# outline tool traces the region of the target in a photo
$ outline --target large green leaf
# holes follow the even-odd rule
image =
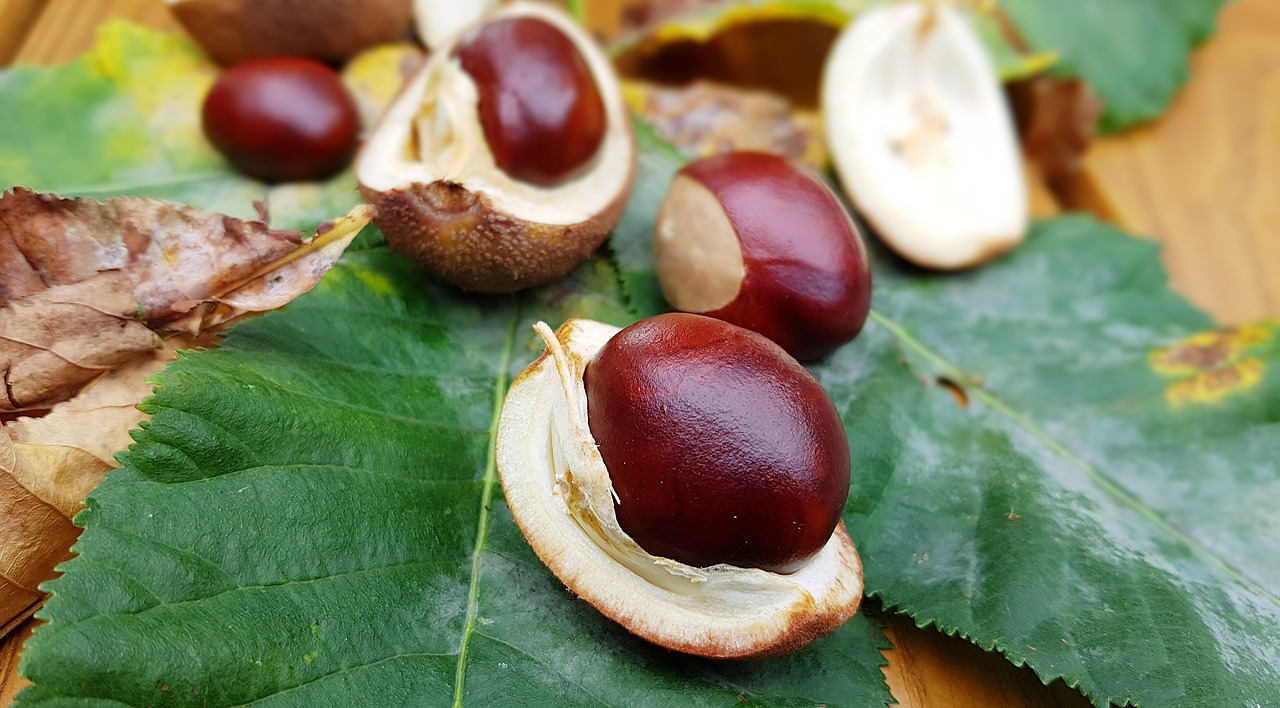
[[[1031,666],[1046,681],[1061,677],[1101,704],[1134,702],[1142,706],[1266,706],[1280,699],[1280,387],[1280,328],[1273,324],[1214,331],[1210,320],[1170,292],[1155,247],[1088,218],[1073,216],[1039,223],[1023,247],[990,267],[966,274],[930,277],[881,252],[875,270],[874,313],[860,337],[814,369],[843,412],[854,453],[854,481],[845,519],[864,557],[868,592],[915,618]],[[645,315],[666,308],[656,287],[649,236],[653,224],[636,214],[616,231],[614,245],[632,303]],[[679,168],[679,157],[649,149],[640,174],[669,175]],[[642,145],[656,139],[641,130]]]
[[[30,642],[21,670],[36,683],[19,698],[22,705],[190,704],[223,705],[252,702],[299,705],[533,704],[673,705],[754,703],[870,706],[890,701],[880,668],[887,643],[877,625],[862,615],[799,654],[769,662],[710,662],[676,655],[635,639],[567,591],[534,556],[503,504],[493,467],[490,436],[507,381],[542,350],[530,323],[582,316],[623,324],[631,320],[612,260],[594,258],[563,282],[517,297],[470,297],[431,282],[369,237],[365,249],[348,253],[317,289],[280,312],[235,327],[219,349],[186,355],[157,378],[158,392],[144,406],[154,417],[76,521],[87,528],[41,616],[49,621]],[[249,209],[259,187],[230,174],[189,130],[200,92],[173,99],[169,115],[136,121],[139,103],[127,88],[151,72],[179,66],[162,84],[180,88],[187,71],[197,81],[208,68],[183,42],[115,25],[92,59],[49,71],[25,69],[0,76],[4,105],[54,92],[67,113],[124,114],[119,131],[157,131],[174,122],[187,134],[165,144],[163,160],[136,144],[112,158],[74,143],[50,146],[35,108],[16,123],[26,138],[0,141],[0,162],[43,166],[5,172],[43,189],[178,196],[206,208]],[[653,212],[662,187],[641,181],[633,211]],[[119,51],[117,71],[106,78],[93,62]],[[99,137],[110,140],[116,129],[104,124]],[[130,164],[148,177],[134,181]]]
[[[569,281],[520,297],[475,299],[427,282],[402,259],[377,248],[346,257],[314,292],[276,314],[235,327],[220,349],[189,355],[157,377],[158,391],[144,406],[154,417],[78,518],[86,530],[41,616],[49,621],[31,641],[21,669],[36,685],[21,695],[20,705],[124,703],[133,704],[417,705],[421,704],[650,705],[734,704],[739,694],[757,701],[866,706],[889,700],[879,668],[882,637],[863,616],[791,658],[765,663],[708,662],[670,654],[631,637],[566,591],[533,554],[512,521],[496,484],[490,440],[506,382],[541,350],[530,326],[537,318],[558,322],[573,314],[624,324],[631,316],[618,297],[617,272],[607,259],[589,261]]]
[[[1212,33],[1216,13],[1227,0],[998,0],[1026,40],[1036,49],[1058,52],[1060,59],[1056,71],[1085,78],[1104,104],[1100,128],[1111,132],[1159,116],[1188,77],[1188,60],[1191,49]]]
[[[1100,703],[1132,701],[1144,706],[1268,705],[1280,697],[1280,513],[1280,378],[1271,371],[1280,361],[1274,326],[1195,334],[1212,326],[1208,319],[1169,293],[1153,247],[1080,216],[1040,223],[1027,246],[984,273],[925,282],[895,269],[881,268],[876,319],[865,340],[845,350],[822,371],[822,379],[844,407],[853,436],[862,431],[857,466],[867,472],[846,516],[868,560],[868,589],[923,623],[932,622],[1031,666],[1046,680],[1060,676]],[[970,405],[959,407],[937,378],[965,387]]]

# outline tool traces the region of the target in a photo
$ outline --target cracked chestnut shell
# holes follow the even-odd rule
[[[857,336],[870,311],[872,280],[865,246],[850,215],[832,191],[819,178],[774,154],[742,151],[714,155],[688,164],[676,175],[661,206],[654,229],[654,247],[660,285],[668,302],[676,309],[710,316],[759,332],[802,361],[818,360]]]
[[[708,371],[679,373],[673,365],[668,384],[696,390],[711,378],[726,380],[716,397],[672,393],[664,387],[645,387],[656,399],[640,407],[677,427],[708,417],[733,424],[736,415],[745,427],[726,437],[723,430],[683,429],[648,442],[651,452],[683,436],[707,438],[692,443],[712,465],[719,435],[724,441],[722,455],[744,459],[729,442],[756,443],[746,457],[771,458],[759,448],[776,444],[791,452],[813,443],[824,451],[799,453],[807,458],[826,457],[831,467],[798,474],[812,482],[796,485],[787,477],[805,465],[783,459],[781,475],[758,469],[753,476],[766,487],[779,482],[802,499],[797,505],[787,494],[774,497],[777,509],[752,508],[754,493],[770,496],[770,490],[736,491],[719,500],[685,489],[685,509],[672,510],[658,503],[655,518],[677,518],[677,526],[695,522],[703,510],[732,538],[737,530],[746,532],[720,548],[698,546],[691,563],[645,549],[654,539],[645,530],[625,531],[620,510],[641,506],[622,466],[649,464],[638,451],[610,461],[604,456],[609,443],[592,435],[597,416],[628,413],[603,402],[601,387],[618,386],[608,368],[613,354],[601,353],[617,335],[626,367],[649,350],[615,327],[588,320],[570,320],[554,333],[542,322],[537,328],[548,350],[513,381],[504,403],[497,431],[496,458],[508,508],[534,550],[565,585],[632,633],[669,649],[715,658],[759,658],[791,652],[838,627],[856,611],[862,592],[862,571],[857,552],[838,517],[847,485],[847,450],[839,420],[801,424],[800,440],[784,441],[775,422],[745,411],[755,404],[766,410],[795,405],[787,419],[826,418],[832,411],[824,393],[817,402],[801,368],[779,348],[753,333],[707,318],[678,314],[634,324],[633,335],[687,324],[681,317],[712,323],[690,325],[703,334],[677,334],[671,345],[693,345],[685,356],[697,360],[697,351],[721,360]],[[811,531],[826,530],[814,546],[819,533],[789,534],[793,506],[810,507],[810,490],[816,491],[819,520],[797,517]],[[616,428],[600,438],[626,438],[632,447],[645,445],[644,434],[624,427],[647,423],[632,419],[610,421]],[[731,472],[712,470],[706,489],[738,485]],[[703,473],[690,469],[661,471],[657,485],[682,484],[681,475]],[[743,549],[764,536],[775,537],[762,552]],[[752,518],[744,529],[731,518],[737,506]],[[797,398],[786,392],[775,403],[761,400],[778,395],[780,389],[809,391]],[[693,417],[668,415],[670,408],[687,406]],[[637,493],[661,498],[666,490],[641,490]],[[724,366],[757,369],[743,376]],[[698,336],[733,329],[729,337]],[[645,369],[662,368],[663,363],[643,363]],[[752,525],[772,527],[761,535]],[[782,375],[771,381],[765,370]]]
[[[375,220],[391,247],[411,258],[429,273],[470,291],[509,292],[555,280],[587,258],[603,241],[620,218],[630,192],[636,155],[630,122],[616,74],[599,47],[561,11],[543,4],[517,2],[502,6],[481,23],[450,37],[407,85],[376,127],[357,160],[356,172],[364,198],[376,208]]]

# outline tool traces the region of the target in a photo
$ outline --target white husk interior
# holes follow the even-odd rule
[[[475,22],[486,12],[497,4],[497,0],[416,0],[414,4],[415,19],[420,38],[428,48],[438,47],[446,43],[457,32]]]
[[[371,136],[357,161],[356,174],[365,187],[384,192],[418,183],[430,183],[442,180],[460,184],[470,191],[486,194],[497,210],[533,222],[552,225],[573,225],[595,217],[626,188],[634,147],[620,87],[603,52],[578,26],[550,7],[518,1],[502,7],[491,17],[519,16],[540,18],[571,36],[595,77],[607,115],[607,128],[600,149],[581,175],[556,187],[541,187],[509,178],[495,163],[479,122],[476,85],[451,53],[467,33],[460,34],[434,52],[425,67],[411,79]],[[418,151],[409,155],[411,131],[416,131]]]
[[[881,234],[901,254],[922,265],[939,268],[965,267],[1019,243],[1027,230],[1027,197],[1014,127],[995,70],[980,41],[961,13],[944,4],[895,3],[865,12],[840,36],[827,60],[822,87],[822,104],[831,150],[846,191]]]
[[[614,511],[614,495],[609,475],[588,428],[583,372],[592,355],[619,329],[589,320],[570,320],[554,336],[542,323],[552,351],[515,381],[505,402],[499,425],[497,456],[507,502],[536,551],[567,585],[594,604],[610,608],[614,617],[637,633],[660,642],[663,637],[744,649],[786,631],[794,611],[860,597],[861,577],[850,577],[841,555],[853,553],[836,534],[807,566],[790,575],[724,565],[700,568],[649,555],[619,527]],[[562,356],[553,352],[563,345]]]

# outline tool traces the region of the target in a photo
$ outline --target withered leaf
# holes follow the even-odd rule
[[[661,138],[671,143],[687,156],[698,157],[735,150],[752,150],[774,153],[817,170],[824,169],[828,160],[821,120],[815,112],[794,107],[782,96],[761,89],[750,89],[705,81],[698,81],[678,87],[626,81],[623,92],[633,110],[647,121]]]
[[[55,575],[54,566],[72,556],[68,548],[79,533],[70,520],[82,507],[82,500],[107,471],[117,466],[113,456],[131,443],[129,432],[147,417],[136,406],[152,389],[146,380],[175,358],[177,350],[197,345],[197,339],[182,334],[91,383],[82,393],[58,406],[41,418],[20,417],[6,424],[0,432],[0,636],[31,614],[45,596],[36,586]]]
[[[1042,75],[1009,83],[1007,91],[1017,121],[1024,153],[1035,165],[1051,186],[1062,185],[1076,176],[1082,167],[1084,155],[1093,139],[1098,116],[1102,109],[1101,104],[1085,82],[1079,79]]]
[[[18,188],[0,198],[0,377],[4,385],[0,412],[46,408],[73,395],[91,379],[161,346],[158,332],[168,330],[198,331],[222,296],[275,269],[274,264],[298,251],[303,242],[300,232],[270,229],[264,221],[235,219],[184,205],[134,197],[116,197],[100,202],[90,199],[67,199]],[[285,300],[284,291],[305,292],[315,280],[302,269],[259,285],[265,306],[238,301],[236,310],[270,309]],[[231,314],[224,310],[214,321],[224,321]]]

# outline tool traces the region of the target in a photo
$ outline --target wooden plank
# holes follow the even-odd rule
[[[1222,10],[1217,37],[1196,54],[1192,63],[1193,80],[1177,98],[1173,108],[1157,123],[1099,142],[1087,157],[1084,177],[1068,197],[1071,204],[1091,210],[1131,231],[1150,235],[1162,241],[1175,288],[1227,325],[1280,315],[1280,3],[1273,0],[1239,0]]]
[[[21,42],[37,20],[44,6],[44,0],[0,0],[0,66],[8,64],[18,52]]]
[[[29,685],[28,681],[18,676],[19,650],[32,632],[38,621],[34,620],[29,620],[20,627],[0,645],[0,706],[8,706],[12,704],[14,695],[22,688]]]
[[[50,0],[34,25],[26,36],[14,58],[14,62],[44,65],[61,63],[77,57],[94,44],[98,25],[107,18],[120,18],[158,29],[175,30],[178,26],[161,0]]]

